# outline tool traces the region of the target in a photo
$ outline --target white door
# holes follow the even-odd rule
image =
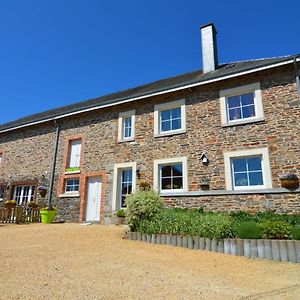
[[[101,193],[102,182],[100,177],[92,177],[94,178],[89,178],[88,183],[87,201],[86,214],[86,221],[100,221]]]

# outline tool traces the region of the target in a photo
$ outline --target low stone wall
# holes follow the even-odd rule
[[[260,240],[252,239],[224,239],[218,240],[199,237],[192,237],[173,235],[160,234],[156,235],[152,235],[142,234],[138,232],[128,232],[128,239],[141,241],[156,244],[164,244],[198,250],[204,250],[239,256],[243,256],[262,259],[287,262],[300,263],[300,240],[278,240],[258,239]]]

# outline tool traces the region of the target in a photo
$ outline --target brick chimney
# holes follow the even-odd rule
[[[212,72],[210,71],[215,71],[218,67],[217,49],[216,36],[217,32],[213,23],[209,23],[200,27],[201,33],[202,53],[203,69],[203,73]]]

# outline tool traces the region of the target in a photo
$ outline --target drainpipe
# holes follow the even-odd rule
[[[294,60],[294,68],[296,80],[296,84],[297,88],[299,101],[300,101],[300,82],[298,69],[297,64],[297,58],[295,55]]]
[[[55,176],[56,163],[57,159],[57,155],[59,139],[60,128],[58,123],[57,122],[55,118],[53,121],[55,121],[54,122],[56,130],[56,134],[54,152],[53,159],[51,176],[50,183],[49,192],[48,205],[49,209],[52,205],[51,201],[52,203],[53,188]]]

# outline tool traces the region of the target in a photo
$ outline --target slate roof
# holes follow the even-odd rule
[[[130,89],[119,92],[96,98],[61,107],[32,115],[4,124],[0,125],[0,131],[40,121],[79,111],[90,108],[96,107],[100,105],[107,105],[117,103],[121,101],[137,97],[149,95],[158,92],[168,91],[168,90],[185,86],[191,84],[199,83],[247,71],[291,60],[295,56],[287,56],[281,57],[253,60],[245,61],[224,64],[220,65],[218,69],[212,72],[203,74],[201,69],[193,72],[157,81]]]

